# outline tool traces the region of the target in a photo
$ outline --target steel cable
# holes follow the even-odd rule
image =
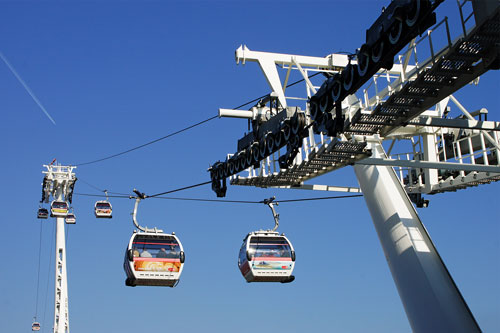
[[[136,150],[152,144],[170,137],[183,132],[200,125],[214,119],[218,117],[219,116],[214,116],[209,118],[192,125],[162,137],[146,143],[132,148],[122,152],[115,154],[99,159],[87,162],[76,164],[74,165],[76,166],[80,166],[92,164],[110,159],[116,157],[120,156],[125,154]]]
[[[119,153],[114,154],[106,157],[91,161],[75,164],[75,166],[80,166],[92,164],[100,162],[116,157],[123,155],[136,150],[152,144],[168,138],[181,133],[188,130],[219,117],[218,115],[204,120],[182,129],[146,143],[132,148]],[[264,98],[270,96],[267,94],[262,96],[245,103],[232,109],[239,109],[252,103],[260,100]],[[287,88],[291,87],[301,82],[305,81],[305,79],[301,79],[290,84],[285,87]],[[322,72],[318,72],[307,77],[311,78],[321,73]]]
[[[208,199],[200,198],[178,197],[163,197],[159,195],[161,195],[178,191],[206,184],[205,182],[200,184],[194,185],[149,196],[144,197],[147,198],[152,198],[169,200],[192,201],[207,202],[230,203],[253,204],[261,204],[265,202],[263,200],[257,201],[233,200],[226,200]],[[303,198],[298,199],[276,200],[276,202],[283,203],[293,202],[310,201],[320,200],[337,199],[347,198],[362,197],[362,194],[356,194],[354,195],[332,196],[325,197]],[[126,199],[134,198],[134,196],[118,195],[113,196],[108,197]],[[100,195],[93,194],[81,193],[75,193],[75,195],[96,197]]]

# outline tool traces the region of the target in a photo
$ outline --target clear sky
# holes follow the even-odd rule
[[[35,218],[41,193],[42,166],[56,158],[62,164],[78,164],[117,153],[216,115],[218,107],[232,108],[270,92],[257,64],[235,65],[234,52],[241,43],[253,50],[319,56],[342,51],[352,52],[364,42],[364,33],[389,1],[363,1],[0,1],[0,50],[57,124],[51,122],[4,62],[0,61],[0,147],[3,190],[0,194],[2,213],[3,264],[0,269],[0,332],[28,332],[36,310],[44,332],[49,332],[53,321],[53,266],[49,264],[54,245],[54,220],[40,222]],[[169,330],[184,332],[325,332],[409,332],[410,328],[363,198],[282,203],[277,209],[281,217],[280,231],[286,233],[297,251],[296,280],[290,284],[246,284],[237,267],[237,254],[243,238],[250,231],[274,226],[270,211],[265,205],[212,203],[150,199],[140,204],[139,219],[144,225],[177,232],[186,250],[186,263],[180,284],[176,288],[130,287],[124,286],[123,255],[133,229],[130,213],[134,202],[128,199],[112,199],[114,217],[110,220],[96,220],[93,213],[94,198],[75,194],[73,204],[78,223],[68,227],[67,248],[70,326],[72,332],[157,332]],[[500,332],[500,215],[498,207],[499,183],[428,197],[431,207],[418,210],[443,259],[484,332]],[[114,159],[77,168],[76,193],[100,194],[94,187],[130,194],[133,187],[150,194],[208,181],[207,166],[236,150],[236,143],[246,129],[246,120],[215,119],[190,131]],[[478,86],[467,86],[455,95],[470,111],[485,107],[490,111],[489,120],[499,120],[499,71],[484,74]],[[280,200],[322,196],[332,193],[264,189],[230,186],[227,199],[257,201],[274,195]],[[312,183],[345,186],[359,186],[351,167],[317,178]],[[216,199],[209,185],[177,193],[178,197]],[[454,1],[447,1],[438,9],[438,17],[458,14]],[[40,231],[42,236],[38,308],[36,304]]]

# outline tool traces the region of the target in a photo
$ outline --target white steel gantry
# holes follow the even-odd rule
[[[445,17],[420,37],[412,39],[390,69],[380,69],[356,92],[346,97],[335,111],[341,109],[342,127],[332,136],[317,128],[311,106],[315,94],[328,85],[314,84],[310,74],[320,72],[329,80],[355,61],[344,55],[331,55],[324,58],[251,51],[246,45],[236,49],[236,62],[257,61],[271,88],[269,98],[260,101],[248,111],[220,109],[219,116],[252,119],[254,137],[247,135],[238,142],[238,152],[214,164],[210,170],[214,189],[218,196],[225,193],[225,177],[229,178],[231,184],[267,188],[284,188],[350,192],[363,194],[410,324],[414,332],[479,332],[480,328],[439,255],[414,206],[425,207],[429,204],[422,195],[432,195],[500,181],[500,122],[487,120],[488,110],[483,108],[470,112],[452,94],[469,83],[477,84],[481,75],[500,66],[500,6],[498,1],[458,1],[458,29],[450,27],[449,18]],[[290,120],[291,102],[301,101],[304,111],[307,134],[302,136],[292,162],[285,165],[281,159],[290,152],[290,144],[269,150],[267,156],[256,156],[269,144],[290,136],[284,123]],[[346,166],[353,166],[360,188],[321,185],[304,182]],[[305,82],[305,96],[286,96],[286,88],[293,69]],[[285,79],[281,82],[277,67],[286,70]],[[467,3],[472,4],[465,14]],[[424,1],[411,1],[420,4]]]
[[[65,216],[56,216],[56,223],[55,270],[54,310],[53,333],[69,333],[69,309],[67,272],[66,253],[66,245],[64,228],[65,226]],[[43,182],[42,195],[42,202],[48,203],[51,196],[53,201],[61,201],[72,202],[73,189],[76,181],[75,174],[72,172],[75,167],[71,166],[53,165],[43,165],[48,170],[42,172],[45,174]]]

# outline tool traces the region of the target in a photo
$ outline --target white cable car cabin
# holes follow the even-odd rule
[[[175,287],[178,283],[183,269],[185,257],[184,251],[181,242],[174,233],[170,234],[166,234],[158,232],[139,232],[135,231],[130,240],[125,254],[124,269],[127,275],[125,285],[134,287],[139,285],[144,286],[162,286]]]
[[[256,231],[248,234],[245,238],[239,254],[238,265],[241,272],[247,282],[277,282],[286,283],[291,282],[296,278],[292,275],[295,263],[295,252],[291,243],[285,236],[273,231]]]
[[[40,219],[47,219],[49,214],[47,209],[45,208],[39,208],[37,214],[37,218]]]
[[[102,201],[98,201],[95,203],[95,207],[94,212],[95,210],[95,216],[98,218],[112,218],[112,207],[109,201],[104,200]]]
[[[68,213],[68,214],[65,219],[65,223],[68,224],[76,224],[76,216],[72,213]]]
[[[279,224],[279,216],[273,207],[279,203],[273,203],[274,197],[262,201],[271,208],[275,223],[274,229],[270,230],[262,230],[249,233],[244,239],[239,253],[238,264],[240,270],[247,282],[275,282],[288,283],[294,281],[295,277],[292,275],[295,264],[295,252],[291,243],[284,234],[279,234],[276,230]]]
[[[38,331],[42,328],[41,327],[40,323],[35,321],[34,323],[33,321],[32,327],[32,331]]]
[[[53,201],[51,204],[51,217],[66,217],[68,213],[69,208],[67,202],[63,201]]]

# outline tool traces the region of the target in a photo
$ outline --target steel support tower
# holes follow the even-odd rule
[[[65,223],[65,217],[57,216],[56,221],[55,267],[54,311],[53,333],[69,333],[69,305],[66,256]],[[43,165],[48,170],[43,172],[45,175],[43,182],[42,197],[42,202],[50,203],[50,197],[56,201],[66,201],[71,203],[72,199],[73,190],[76,179],[75,175],[72,171],[75,167],[71,166],[51,165]]]
[[[479,77],[488,71],[500,69],[500,2],[487,0],[457,1],[458,27],[451,27],[447,16],[437,22],[435,10],[442,0],[393,0],[367,32],[367,38],[354,57],[333,53],[325,58],[254,51],[243,45],[236,50],[236,63],[258,62],[272,92],[249,110],[219,109],[219,117],[248,118],[253,130],[238,140],[237,150],[212,165],[210,171],[213,191],[220,197],[226,194],[226,177],[234,185],[363,193],[396,286],[412,329],[416,332],[480,332],[479,326],[439,255],[414,206],[425,207],[430,203],[423,195],[434,195],[500,181],[500,122],[487,120],[488,110],[481,108],[470,113],[453,94],[466,85],[478,83]],[[317,177],[346,166],[353,166],[360,188],[304,183]],[[305,83],[306,96],[284,94],[293,70]],[[283,83],[278,73],[278,66],[287,71]],[[322,73],[326,80],[318,82],[311,74]],[[303,103],[297,107],[290,103]],[[422,53],[429,56],[422,60]]]

